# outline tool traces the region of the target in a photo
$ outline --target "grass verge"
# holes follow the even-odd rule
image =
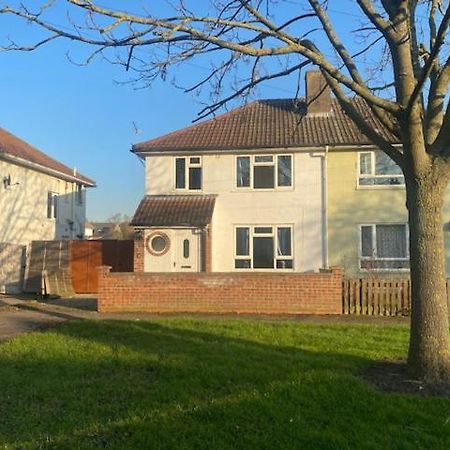
[[[389,449],[450,448],[450,400],[380,392],[357,375],[376,360],[404,358],[406,352],[408,331],[405,327],[352,325],[320,325],[249,320],[169,318],[148,322],[140,321],[78,322],[66,324],[43,333],[34,333],[0,344],[0,447],[7,449],[64,449],[68,448],[161,449]]]

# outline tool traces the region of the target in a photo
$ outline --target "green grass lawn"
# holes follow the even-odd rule
[[[74,322],[44,332],[27,335],[0,345],[0,448],[10,449],[65,448],[171,449],[450,449],[450,400],[381,393],[357,375],[375,360],[404,358],[407,346],[408,328],[355,325],[311,325],[285,321],[277,322],[220,319],[206,320],[170,318],[147,322],[142,321]]]

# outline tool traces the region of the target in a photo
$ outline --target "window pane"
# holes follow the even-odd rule
[[[282,256],[291,256],[291,228],[285,227],[281,227],[277,229],[277,255]]]
[[[360,153],[360,174],[363,175],[368,175],[372,174],[372,172],[371,153]]]
[[[58,196],[57,194],[53,194],[53,218],[57,219],[58,217]]]
[[[190,157],[190,164],[200,164],[200,157]]]
[[[254,233],[257,234],[272,234],[273,230],[273,228],[271,227],[255,227],[254,229]]]
[[[372,227],[370,226],[362,226],[361,229],[361,240],[362,256],[365,257],[372,257],[373,255],[372,229]]]
[[[176,188],[180,189],[184,189],[186,186],[185,171],[185,167],[186,163],[184,158],[176,158]]]
[[[388,156],[384,152],[380,151],[375,151],[375,175],[402,175],[402,172],[399,166]]]
[[[378,176],[376,177],[359,178],[359,185],[404,185],[404,177],[402,176]]]
[[[237,187],[250,187],[250,157],[238,157],[237,160]]]
[[[254,166],[254,188],[274,188],[274,166]]]
[[[407,256],[406,234],[405,229],[405,225],[376,225],[376,232],[377,256],[379,258],[406,258]]]
[[[273,162],[273,156],[271,155],[263,155],[259,156],[255,156],[255,162],[258,163],[269,162]]]
[[[235,268],[240,269],[240,268],[244,269],[248,269],[251,267],[250,263],[250,259],[236,259],[235,262]]]
[[[241,256],[245,256],[249,255],[249,228],[236,228],[236,255]]]
[[[273,238],[271,237],[253,237],[253,268],[274,268],[274,259],[273,255],[274,251]]]
[[[282,155],[278,157],[278,186],[292,186],[292,159],[290,155]]]
[[[200,167],[191,167],[189,170],[189,189],[192,190],[200,190],[201,188],[202,181],[201,176],[202,175]]]
[[[277,260],[276,264],[276,268],[279,269],[292,269],[293,267],[293,260]]]
[[[189,239],[185,239],[183,242],[183,256],[185,259],[189,258],[190,250],[190,244]]]
[[[47,205],[47,218],[52,218],[53,202],[53,197],[52,193],[49,192],[48,194]]]

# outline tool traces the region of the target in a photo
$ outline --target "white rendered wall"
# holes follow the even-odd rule
[[[85,212],[86,199],[84,190],[81,205],[76,202],[76,183],[68,182],[46,174],[2,160],[0,160],[0,242],[23,245],[27,245],[33,240],[72,239],[84,234]],[[47,200],[48,192],[53,192],[59,194],[58,209],[58,219],[47,219]],[[11,176],[11,186],[5,188],[3,182],[5,176]]]
[[[216,272],[235,271],[234,266],[234,226],[239,225],[256,225],[260,224],[275,225],[284,224],[293,225],[294,259],[294,271],[301,272],[315,270],[323,267],[322,256],[322,209],[321,158],[306,152],[293,153],[293,188],[281,190],[243,190],[235,188],[235,173],[236,155],[227,154],[219,155],[202,155],[203,191],[186,191],[174,189],[174,156],[151,156],[146,158],[146,195],[185,194],[218,194],[212,222],[212,270]],[[288,150],[282,154],[291,154]]]

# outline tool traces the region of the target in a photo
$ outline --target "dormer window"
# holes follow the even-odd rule
[[[202,175],[201,156],[195,156],[193,157],[179,157],[175,158],[175,188],[185,190],[202,190]]]

